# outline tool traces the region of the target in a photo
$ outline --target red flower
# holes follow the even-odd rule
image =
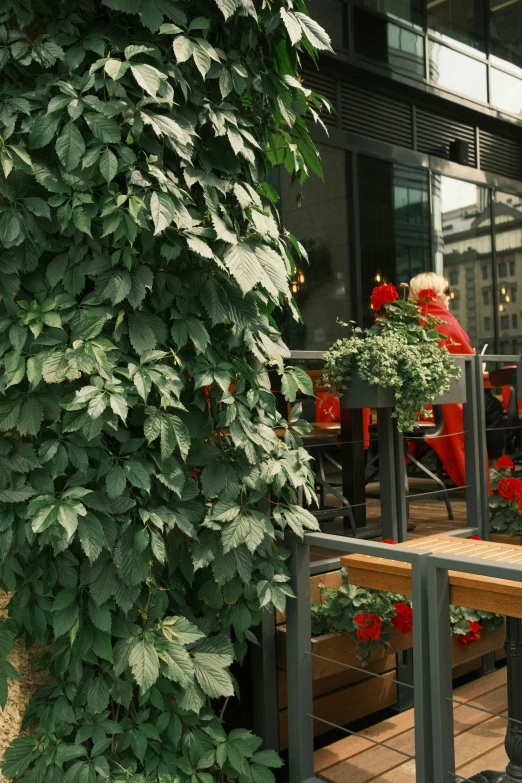
[[[195,465],[193,468],[193,479],[197,481],[199,477],[199,470]]]
[[[502,498],[508,501],[514,501],[522,498],[522,480],[510,477],[504,477],[498,482],[497,491]]]
[[[469,626],[470,630],[467,634],[458,636],[458,643],[465,645],[472,644],[480,639],[480,632],[483,628],[478,622],[472,621],[468,621]]]
[[[389,303],[394,303],[398,298],[398,293],[396,288],[391,284],[383,284],[374,288],[371,295],[371,301],[372,309],[377,312],[380,311],[384,304]]]
[[[395,540],[391,539],[383,539],[382,542],[383,543],[391,545],[396,545],[397,543]]]
[[[472,541],[473,540],[483,540],[480,536],[476,535],[474,535],[470,537]]]
[[[512,459],[507,456],[501,456],[497,461],[496,465],[497,469],[513,469],[514,467],[514,463]]]
[[[418,294],[418,300],[428,301],[433,300],[437,297],[436,292],[430,288],[422,289]]]
[[[354,616],[354,621],[359,627],[356,632],[358,638],[362,641],[375,641],[382,635],[382,621],[377,615],[366,612],[363,614],[358,614]]]
[[[412,608],[404,602],[395,604],[396,615],[391,620],[392,625],[396,628],[401,630],[404,635],[409,634],[412,630]]]

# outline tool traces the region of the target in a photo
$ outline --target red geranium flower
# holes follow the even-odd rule
[[[366,612],[364,613],[355,615],[354,621],[359,627],[356,632],[358,638],[362,641],[375,641],[382,635],[382,621],[377,615]]]
[[[522,498],[522,480],[510,477],[503,477],[498,483],[497,489],[500,496],[507,501],[514,501]]]
[[[382,543],[393,545],[396,545],[397,543],[395,540],[391,539],[384,539],[383,538]]]
[[[398,293],[396,288],[391,284],[383,284],[374,288],[371,295],[371,303],[373,310],[377,312],[387,303],[394,303],[398,298]]]
[[[418,294],[418,299],[420,300],[427,301],[434,300],[437,296],[436,292],[432,289],[430,288],[426,288],[428,289],[422,289]]]
[[[497,469],[502,469],[506,468],[509,469],[513,469],[514,467],[514,463],[512,459],[507,456],[501,456],[497,461],[496,465]]]
[[[467,634],[458,636],[458,641],[460,644],[467,645],[475,642],[480,639],[480,632],[483,628],[478,622],[472,621],[468,621],[469,626],[470,630]]]
[[[404,602],[395,604],[396,615],[391,620],[392,625],[396,628],[401,630],[404,635],[409,634],[412,630],[412,608]]]
[[[483,540],[480,536],[476,535],[474,535],[470,537],[472,541],[473,540]]]

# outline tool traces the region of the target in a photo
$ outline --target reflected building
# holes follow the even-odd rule
[[[369,294],[379,281],[406,282],[418,272],[433,270],[446,276],[452,292],[451,306],[478,350],[487,344],[489,352],[518,353],[522,347],[522,313],[519,286],[522,276],[522,0],[312,0],[308,1],[310,12],[330,33],[337,56],[321,53],[319,69],[303,61],[305,85],[329,98],[335,111],[322,114],[329,135],[312,125],[312,134],[319,150],[325,176],[324,185],[315,176],[298,191],[284,172],[279,173],[283,224],[301,241],[309,253],[309,262],[298,261],[292,288],[304,318],[299,325],[282,313],[280,321],[290,347],[323,350],[344,332],[338,320],[370,324]]]

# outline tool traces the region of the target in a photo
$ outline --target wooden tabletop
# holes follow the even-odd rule
[[[501,579],[449,571],[450,599],[453,604],[522,618],[522,582]],[[372,556],[358,555],[349,555],[341,557],[341,565],[348,567],[348,580],[350,584],[407,595],[411,595],[411,564]],[[522,564],[522,547],[518,546],[446,536],[435,535],[406,542],[400,545],[440,553],[513,563]]]

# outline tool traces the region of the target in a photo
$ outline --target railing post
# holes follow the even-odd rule
[[[450,644],[451,629],[450,622],[450,598],[448,569],[439,569],[428,557],[427,562],[428,612],[431,673],[432,732],[433,742],[433,779],[438,783],[454,783],[455,779],[453,773],[455,769],[454,730],[452,695],[452,668]]]
[[[465,363],[466,387],[466,401],[463,407],[464,439],[466,471],[466,490],[467,522],[469,527],[477,527],[481,537],[488,541],[490,535],[489,526],[488,493],[487,456],[485,426],[485,413],[482,366],[483,357],[477,356],[470,356]]]
[[[396,455],[394,431],[394,422],[392,416],[393,408],[378,408],[377,413],[379,461],[381,520],[382,537],[396,541],[402,540],[398,522],[397,485],[396,480]]]
[[[508,717],[515,720],[508,722],[505,744],[506,752],[509,758],[509,762],[506,769],[506,780],[522,781],[522,727],[519,723],[522,719],[522,622],[519,618],[507,617],[506,641],[504,647],[507,658],[507,679]]]
[[[420,783],[436,783],[437,779],[434,774],[432,733],[430,656],[428,589],[427,584],[427,565],[429,553],[421,553],[412,563],[412,597],[413,619],[413,700],[415,724],[415,738],[416,780]]]
[[[310,585],[310,556],[309,545],[302,542],[294,533],[287,531],[284,544],[291,554],[289,564],[291,579],[290,583],[296,599],[289,599],[287,604],[286,637],[287,679],[289,779],[290,783],[302,783],[314,776],[313,720],[311,716],[313,711],[311,637]]]

